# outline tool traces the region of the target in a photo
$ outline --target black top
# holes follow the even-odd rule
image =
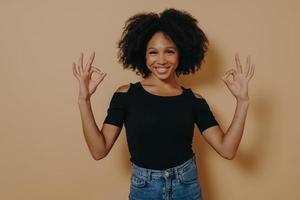
[[[191,89],[182,87],[183,91],[180,95],[172,96],[159,96],[146,91],[139,81],[134,84],[130,83],[130,89],[126,92],[115,92],[112,97],[110,103],[104,123],[112,124],[122,128],[124,122],[128,145],[131,156],[130,161],[139,166],[145,168],[162,170],[182,164],[194,155],[192,148],[192,143],[194,127],[194,123],[196,123],[201,133],[206,129],[212,126],[219,125],[210,109],[208,104],[204,98],[199,99],[195,97]]]

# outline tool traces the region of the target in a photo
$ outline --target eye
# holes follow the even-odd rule
[[[156,52],[152,51],[153,52],[149,52],[149,54],[156,54]]]
[[[174,51],[170,50],[167,51],[168,54],[171,54],[176,53]]]

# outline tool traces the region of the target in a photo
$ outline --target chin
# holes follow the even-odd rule
[[[157,78],[163,80],[168,79],[172,76],[171,75],[170,73],[162,74],[153,73],[153,75],[157,77]]]

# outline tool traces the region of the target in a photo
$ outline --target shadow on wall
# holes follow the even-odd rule
[[[252,102],[252,108],[255,115],[253,118],[257,120],[253,121],[254,124],[251,130],[255,130],[255,134],[251,134],[246,128],[244,134],[249,134],[253,135],[254,139],[252,140],[252,144],[248,145],[248,151],[241,147],[244,136],[235,158],[228,162],[233,162],[233,166],[243,173],[247,174],[248,177],[250,174],[259,176],[263,170],[262,166],[266,159],[265,157],[269,153],[266,150],[267,143],[271,141],[269,132],[268,128],[271,124],[271,121],[267,121],[266,119],[270,119],[270,116],[267,116],[270,111],[271,106],[261,99],[259,102]],[[200,182],[203,195],[204,199],[211,200],[215,200],[219,199],[215,190],[214,186],[215,184],[210,176],[213,172],[212,167],[207,164],[207,156],[212,147],[208,144],[202,136],[197,128],[195,128],[194,135],[194,141],[193,148],[196,155],[197,162],[198,172],[201,178]],[[216,119],[220,118],[216,112]],[[227,131],[227,126],[226,129],[222,127],[223,131]],[[216,151],[215,156],[220,156]],[[223,122],[219,121],[221,125],[221,127]],[[265,97],[266,100],[269,97]]]
[[[271,140],[270,139],[269,128],[273,122],[267,120],[271,118],[271,109],[275,106],[269,103],[270,95],[259,94],[259,96],[251,96],[251,104],[249,108],[245,127],[244,134],[251,134],[251,144],[248,143],[247,149],[242,147],[241,146],[245,137],[244,135],[235,158],[228,162],[233,162],[233,166],[249,176],[249,174],[255,175],[255,174],[259,175],[263,169],[262,170],[262,165],[265,160],[265,157],[267,153],[265,148]],[[212,148],[205,140],[195,124],[193,149],[196,156],[197,161],[198,173],[201,178],[200,182],[203,195],[203,198],[207,200],[215,200],[219,199],[214,187],[215,183],[209,174],[213,174],[212,168],[207,163],[207,155]],[[191,87],[200,85],[213,84],[221,78],[216,76],[216,74],[223,74],[218,72],[222,66],[215,51],[213,49],[207,56],[207,62],[203,67],[202,73],[201,70],[195,74],[190,79],[186,80],[187,84]],[[224,132],[230,127],[223,127],[220,119],[223,117],[229,117],[231,123],[234,113],[234,109],[231,116],[220,116],[223,115],[212,108],[214,114]],[[251,116],[252,121],[251,130],[256,131],[252,135],[247,128],[247,121]],[[221,156],[213,150],[216,157]],[[272,103],[276,105],[276,102]]]

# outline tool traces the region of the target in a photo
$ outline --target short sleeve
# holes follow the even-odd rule
[[[194,102],[194,109],[195,122],[197,125],[202,135],[203,133],[203,131],[210,127],[217,125],[219,125],[219,124],[215,118],[206,100],[203,98],[200,99],[195,97]]]
[[[127,103],[126,96],[127,98],[127,93],[121,92],[115,92],[112,97],[110,102],[109,107],[107,111],[107,115],[103,123],[106,123],[115,125],[119,127],[122,127],[126,117]]]

